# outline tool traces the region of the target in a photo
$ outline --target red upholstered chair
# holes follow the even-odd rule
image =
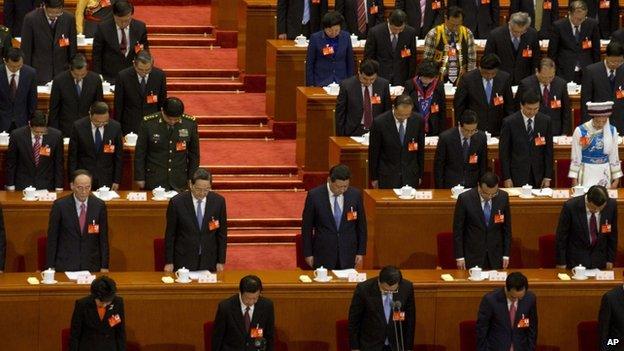
[[[437,234],[437,265],[443,269],[454,269],[457,267],[454,255],[453,234],[452,232],[442,232]]]
[[[288,347],[287,343],[280,340],[279,339],[276,331],[275,335],[274,344],[274,350],[277,351],[288,351]]]
[[[577,327],[577,331],[578,343],[579,351],[598,351],[599,340],[598,329],[598,321],[583,321],[578,323]]]
[[[212,334],[213,334],[214,323],[213,321],[209,321],[204,323],[203,327],[204,333],[204,350],[207,351],[211,351]]]
[[[348,320],[344,319],[345,320],[336,320],[336,339],[337,351],[351,351],[349,340],[348,325]]]
[[[539,253],[539,260],[541,268],[555,268],[556,264],[555,254],[556,256],[555,247],[555,234],[547,234],[539,237],[538,241]]]
[[[14,272],[25,272],[25,259],[24,255],[17,255],[14,260],[13,263],[12,267]]]
[[[306,262],[305,261],[303,254],[303,241],[302,236],[303,235],[299,234],[295,236],[296,256],[296,263],[298,268],[305,270],[309,270],[310,268]]]
[[[49,267],[45,267],[47,262],[47,236],[40,236],[37,240],[37,267],[39,271],[43,271]]]
[[[154,270],[158,272],[164,270],[165,262],[165,242],[163,238],[155,238],[153,241],[154,266]]]
[[[459,326],[460,338],[460,351],[476,351],[477,347],[476,334],[476,320],[469,320],[460,322]]]
[[[61,334],[61,351],[69,351],[70,332],[70,328],[65,328],[67,329],[62,329]]]
[[[562,159],[560,160],[555,160],[555,166],[554,170],[555,174],[555,186],[558,188],[570,188],[572,185],[571,180],[568,176],[569,168],[570,168],[571,160],[567,159]]]
[[[512,237],[512,242],[510,250],[510,257],[509,268],[517,269],[521,269],[524,268],[523,264],[521,247],[522,247],[521,243],[519,238],[515,237],[513,239]]]

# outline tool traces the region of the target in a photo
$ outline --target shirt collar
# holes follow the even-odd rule
[[[238,295],[241,308],[244,311],[248,306],[250,309],[250,311],[253,311],[255,304],[251,306],[249,306],[245,305],[243,301],[242,302],[242,297],[240,291]]]
[[[326,183],[327,187],[328,193],[330,197],[336,196],[332,191],[329,185],[329,182]],[[342,196],[342,194],[340,195],[338,195],[338,197]]]
[[[19,75],[20,70],[19,70],[16,72],[15,73],[10,71],[6,65],[5,64],[5,68],[7,75],[7,76],[10,80],[12,74],[15,74],[17,78]]]

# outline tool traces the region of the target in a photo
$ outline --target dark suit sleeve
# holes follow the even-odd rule
[[[79,345],[81,337],[82,331],[83,320],[81,310],[82,310],[81,306],[77,300],[75,303],[71,321],[70,340],[70,351],[79,351]]]
[[[593,86],[593,82],[596,77],[593,76],[587,66],[586,68],[583,69],[582,79],[581,100],[581,123],[586,122],[591,119],[588,115],[586,103],[593,100],[593,93],[594,89]]]
[[[277,3],[277,34],[287,34],[287,20],[288,0],[278,0]],[[336,10],[338,10],[338,1],[336,4]],[[215,350],[213,347],[213,350],[217,351],[219,350]]]
[[[367,39],[365,44],[364,51],[364,59],[373,59],[377,60],[376,54],[377,52],[377,48],[376,37],[374,32],[369,31]],[[381,8],[380,11],[381,13]]]
[[[440,138],[435,152],[434,161],[434,176],[435,188],[440,189],[444,188],[444,175],[446,163],[447,147],[447,143],[446,138]]]
[[[167,98],[167,85],[166,83],[167,79],[166,74],[163,70],[162,73],[162,78],[160,81],[160,85],[158,97],[158,102],[157,102],[159,110],[162,108]]]
[[[58,189],[62,189],[64,185],[63,182],[64,178],[64,148],[63,139],[59,138],[56,145],[54,152],[55,156],[54,157],[54,163],[55,187]]]
[[[359,192],[357,202],[358,212],[356,229],[358,240],[356,255],[365,255],[367,248],[367,226],[365,210],[362,199],[362,194],[363,193]]]
[[[50,212],[49,219],[47,238],[47,246],[46,250],[47,260],[47,268],[55,268],[56,264],[56,255],[60,228],[61,216],[61,206],[58,200],[53,204]]]
[[[145,179],[146,156],[148,144],[148,130],[147,126],[144,121],[140,125],[137,142],[135,149],[134,172],[134,181],[144,181]]]
[[[68,35],[69,35],[70,44],[69,49],[69,53],[68,60],[70,60],[75,56],[78,51],[77,46],[77,33],[75,17],[74,16],[70,16],[69,31]]]
[[[547,130],[545,137],[546,141],[546,146],[545,144],[546,149],[544,153],[544,178],[548,178],[552,180],[553,178],[553,167],[554,161],[553,157],[554,151],[553,140],[552,125],[552,121],[548,117]]]
[[[558,53],[558,49],[561,33],[558,25],[554,24],[551,31],[551,36],[549,40],[549,43],[547,52],[547,56],[553,58],[557,66],[559,71],[560,67],[558,67],[559,65],[559,61],[557,58]]]
[[[143,46],[143,49],[149,51],[150,47],[149,46],[148,36],[147,29],[145,24],[143,24],[143,28],[142,32],[141,37],[139,40],[139,44],[140,42]]]
[[[59,125],[58,116],[61,105],[61,95],[62,95],[61,91],[60,82],[57,80],[55,80],[52,85],[51,89],[49,106],[48,123],[49,126],[59,129]]]
[[[3,5],[4,21],[5,26],[6,26],[12,30],[13,30],[14,24],[13,17],[14,19],[15,13],[15,1],[17,0],[5,0]]]
[[[375,15],[377,24],[382,23],[386,20],[384,20],[385,7],[383,1],[384,0],[374,0],[374,1],[378,6],[378,13]],[[414,49],[412,52],[416,52]],[[415,58],[414,61],[415,63]]]
[[[34,30],[33,25],[34,25],[31,21],[32,17],[28,16],[25,16],[23,22],[21,36],[21,41],[20,48],[24,55],[24,64],[32,67],[32,57],[34,34]]]
[[[320,46],[318,42],[318,37],[312,35],[310,39],[311,39],[307,49],[306,62],[306,86],[316,86],[316,83],[314,79],[314,69],[315,65],[318,46]]]
[[[219,220],[220,226],[216,233],[217,240],[218,252],[217,263],[225,264],[226,260],[227,242],[227,217],[226,204],[223,198],[220,208]]]
[[[563,206],[561,211],[557,228],[556,233],[556,264],[561,266],[566,265],[567,261],[566,256],[566,252],[568,240],[568,236],[570,231],[571,223],[571,214],[569,206],[569,203],[565,202]]]
[[[117,347],[117,350],[122,351],[126,351],[126,336],[125,327],[126,323],[125,322],[125,311],[123,299],[119,298],[116,304],[118,309],[121,322],[115,328],[116,334],[116,338],[115,342]]]
[[[173,260],[176,236],[179,219],[177,210],[175,207],[178,199],[172,199],[169,203],[167,208],[166,217],[165,244],[165,264],[173,264]]]
[[[416,57],[417,49],[416,42],[417,38],[414,30],[412,35],[408,44],[408,48],[409,48],[411,53],[415,53],[413,55],[409,57],[409,77],[413,77],[416,75],[417,61]],[[381,7],[383,8],[383,4]]]
[[[124,99],[124,77],[118,74],[115,80],[114,102],[115,118],[123,127],[123,121]],[[123,131],[124,133],[127,131]]]
[[[571,135],[573,129],[571,117],[571,103],[569,95],[566,86],[563,90],[562,103],[562,127],[561,129],[563,134]]]
[[[396,0],[395,3],[395,9],[400,9],[404,11],[405,11],[406,0]]]
[[[525,90],[527,89],[521,81],[518,86],[518,88],[515,95],[514,106],[514,107],[516,110],[520,110],[520,102],[522,101],[522,97],[524,93]]]
[[[15,133],[11,133],[9,141],[8,149],[6,153],[6,173],[5,171],[6,179],[6,186],[15,186],[15,181],[16,175],[18,151],[17,145],[18,141]]]
[[[469,98],[468,94],[468,90],[466,86],[465,79],[460,79],[455,93],[453,101],[455,116],[461,117],[466,107]]]
[[[123,137],[120,129],[115,138],[114,142],[115,146],[114,160],[113,179],[113,183],[120,184],[122,180],[123,158],[124,149],[123,148]]]
[[[414,341],[415,337],[414,333],[416,321],[416,311],[414,293],[412,284],[410,286],[409,293],[406,300],[405,312],[407,317],[406,320],[407,335],[405,336],[404,345],[407,345],[408,349],[411,349],[410,345],[414,345]]]
[[[510,122],[509,118],[505,118],[503,122],[501,129],[500,139],[499,146],[499,157],[501,168],[502,178],[503,182],[505,180],[511,179],[510,163],[511,161],[511,145],[512,141],[511,137]],[[518,183],[513,185],[518,186]]]
[[[266,341],[267,351],[275,351],[275,335],[274,308],[273,303],[269,300],[265,300],[267,303],[267,321],[265,326],[263,335]]]
[[[366,302],[364,297],[361,285],[358,285],[355,290],[351,303],[349,310],[348,323],[349,341],[351,350],[360,350],[360,339],[362,320],[365,316]]]
[[[101,267],[105,269],[109,269],[109,251],[108,234],[107,213],[107,209],[105,203],[100,206],[102,206],[99,215],[99,226],[100,232],[99,236],[100,242]]]
[[[72,127],[72,129],[70,137],[70,141],[68,149],[68,159],[67,164],[68,168],[67,172],[68,176],[68,179],[71,179],[71,174],[77,169],[78,165],[78,156],[79,140],[78,131],[75,124]]]
[[[464,204],[465,196],[459,196],[455,206],[453,221],[454,250],[456,260],[457,259],[465,257],[464,253],[463,244],[464,229],[466,218],[466,207]]]
[[[533,297],[533,303],[529,312],[529,318],[530,324],[529,322],[528,339],[528,350],[536,350],[538,331],[538,321],[537,304],[536,299],[537,298]]]
[[[223,303],[219,303],[214,321],[212,339],[212,351],[221,351],[221,347],[223,343],[223,340],[227,331],[227,321],[229,317],[227,313],[224,309]]]
[[[192,176],[199,167],[199,145],[198,128],[196,123],[192,126],[190,134],[188,150],[187,154],[188,162],[188,167],[187,180],[191,179]]]
[[[534,71],[539,67],[539,63],[542,57],[541,53],[541,49],[539,39],[539,34],[535,32],[534,41],[531,49],[533,54],[532,57],[532,72],[536,72]]]
[[[489,351],[490,349],[488,343],[488,333],[490,326],[491,320],[494,312],[491,305],[485,296],[481,301],[478,312],[476,327],[477,351]]]
[[[511,89],[511,77],[509,77],[506,82],[505,85],[503,92],[504,100],[504,109],[505,117],[514,113],[514,98],[513,93]]]
[[[3,215],[2,208],[0,208],[0,271],[4,271],[5,270],[6,248],[6,235]]]
[[[424,170],[425,140],[425,133],[424,120],[420,117],[418,118],[419,124],[418,147],[418,174],[417,174],[419,181],[422,181]]]
[[[439,85],[440,93],[439,105],[438,120],[438,135],[443,131],[447,129],[446,122],[446,97],[443,86]],[[449,126],[452,127],[454,126]]]
[[[499,26],[500,20],[500,7],[499,0],[491,0],[490,5],[492,15],[492,19],[494,28]]]
[[[33,73],[31,77],[30,88],[28,92],[28,96],[27,109],[28,116],[27,116],[29,120],[31,119],[37,108],[37,101],[38,97],[37,90],[36,75]]]
[[[105,40],[103,37],[102,31],[104,27],[98,26],[97,30],[95,31],[93,43],[92,51],[93,71],[101,75],[102,71],[103,57],[103,47],[105,44]],[[117,89],[117,87],[114,88]]]
[[[379,179],[378,169],[379,165],[379,160],[381,151],[382,135],[381,127],[379,122],[376,118],[372,123],[370,131],[369,146],[369,153],[368,157],[369,161],[369,170],[370,180],[374,181]]]
[[[504,204],[504,208],[503,212],[504,216],[503,228],[503,256],[510,257],[511,246],[512,236],[512,231],[511,214],[509,200],[508,196],[506,196],[506,200]]]
[[[354,75],[355,73],[355,59],[352,44],[349,37],[347,38],[348,46],[346,56],[346,76],[349,77]]]
[[[511,0],[510,2],[509,13],[510,15],[516,12],[518,12],[520,11],[519,6],[520,8],[520,0]]]
[[[382,95],[383,96],[382,100],[383,108],[383,112],[390,111],[392,108],[392,99],[390,94],[389,85],[390,84],[386,84],[383,88]]]
[[[96,80],[95,79],[96,87],[96,101],[104,101],[102,84],[102,80],[98,76]],[[82,117],[84,116],[80,116],[78,117]]]
[[[490,35],[490,40],[488,40],[486,41],[486,45],[484,49],[484,55],[487,54],[493,53],[498,55],[496,45],[496,41],[494,37]]]
[[[478,179],[481,179],[481,175],[482,176],[486,173],[487,169],[488,159],[488,151],[487,140],[485,136],[482,139],[484,147],[481,150],[478,156],[479,168],[479,174]]]
[[[617,222],[618,212],[617,205],[614,201],[613,212],[611,219],[611,234],[608,235],[607,261],[608,262],[615,263],[616,259],[618,240],[618,233]],[[611,201],[611,199],[608,200]]]
[[[347,116],[348,96],[348,92],[343,80],[343,82],[340,85],[339,93],[336,101],[335,112],[335,132],[337,136],[345,136],[346,132],[345,128]]]
[[[599,346],[598,350],[603,351],[612,351],[607,345],[607,341],[609,338],[612,310],[611,302],[607,293],[602,296],[599,312],[598,318],[599,340]]]
[[[619,20],[620,6],[619,1],[614,1],[610,3],[609,15],[610,17],[610,23],[611,25],[609,31],[611,33],[616,30],[617,30],[620,22]]]
[[[591,47],[593,63],[594,62],[595,63],[600,61],[600,35],[599,26],[597,22],[596,21],[596,25],[595,25],[591,34],[592,48]]]
[[[304,208],[302,215],[302,228],[301,232],[302,238],[302,253],[304,257],[308,257],[313,256],[313,239],[314,223],[317,216],[315,202],[309,191],[306,197]]]

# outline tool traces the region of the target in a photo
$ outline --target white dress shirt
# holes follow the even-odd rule
[[[118,38],[118,42],[121,47],[121,45],[122,37],[120,31],[124,31],[125,33],[127,45],[125,57],[129,54],[130,50],[133,50],[133,45],[131,44],[129,31],[130,29],[130,25],[129,25],[124,29],[119,28],[121,27],[116,26],[116,30]]]
[[[205,198],[201,200],[200,209],[203,217],[205,213],[206,198]],[[197,217],[197,204],[199,200],[192,196],[193,206],[196,215]]]
[[[590,228],[591,224],[590,225],[590,220],[592,213],[586,205],[586,216],[587,220],[588,226],[589,239],[591,240]],[[599,211],[594,214],[595,215],[597,228],[596,229],[596,234],[597,236],[600,232],[600,220],[601,216]],[[587,197],[585,197],[586,204],[587,204]]]
[[[9,87],[10,87],[12,75],[15,75],[15,83],[16,89],[17,89],[19,82],[19,78],[20,70],[14,73],[9,70],[8,67],[5,66],[5,68],[7,76],[7,80]]]
[[[239,294],[239,298],[243,319],[244,321],[245,310],[246,312],[247,307],[249,307],[249,312],[250,322],[253,318],[253,315],[255,307],[255,304],[251,306],[248,306],[243,303],[242,298],[240,292]]]
[[[76,211],[78,217],[79,219],[81,209],[81,205],[84,204],[85,206],[85,214],[88,209],[88,200],[83,202],[82,202],[74,195],[72,196],[74,196]]]
[[[328,195],[331,208],[332,214],[334,213],[334,201],[335,199],[334,194],[331,190],[329,184],[330,183],[327,183]],[[344,211],[344,195],[342,194],[337,197],[338,199],[338,203],[341,209]]]
[[[365,101],[364,99],[365,89],[368,89],[370,98],[371,106],[371,113],[372,111],[372,96],[373,98],[372,83],[370,86],[366,87],[363,85],[361,85],[362,99],[363,103]],[[361,124],[363,125],[365,124],[364,115],[364,108],[361,121]]]
[[[140,86],[141,81],[143,78],[144,77],[142,77],[138,74],[137,73],[137,78]],[[146,85],[149,79],[149,73],[144,76],[146,83]]]
[[[406,124],[407,120],[401,121],[399,121],[396,117],[394,118],[396,129],[397,127],[397,131],[399,131],[401,123],[402,124],[403,124],[405,132],[407,128]]]
[[[96,129],[99,129],[101,137],[102,137],[102,142],[104,142],[103,137],[104,139],[104,128],[103,126],[97,127],[92,123],[91,124],[91,128],[93,140],[95,141]]]

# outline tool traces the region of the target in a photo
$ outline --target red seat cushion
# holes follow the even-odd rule
[[[556,263],[555,254],[556,256],[555,247],[555,238],[556,238],[554,234],[541,235],[538,240],[539,252],[539,260],[541,268],[555,268]]]
[[[165,264],[165,242],[163,238],[155,238],[153,242],[154,264],[154,271],[163,271]]]
[[[437,234],[437,260],[438,266],[444,269],[456,269],[456,263],[454,255],[453,234],[452,232],[442,232]]]

